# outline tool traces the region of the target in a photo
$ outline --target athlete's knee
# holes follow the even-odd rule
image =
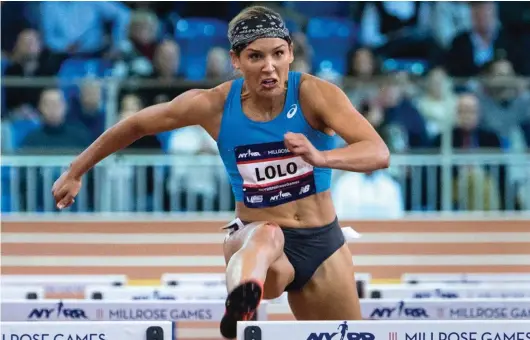
[[[276,223],[268,222],[263,222],[256,226],[251,235],[249,242],[253,246],[270,248],[274,252],[278,252],[283,250],[284,242],[284,236],[282,231],[280,227]]]

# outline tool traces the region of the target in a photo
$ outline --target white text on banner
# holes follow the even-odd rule
[[[27,300],[13,301],[1,301],[2,321],[206,321],[220,321],[225,311],[224,300],[214,301],[166,301],[162,300],[156,301],[115,301],[87,300],[49,300],[31,301]],[[266,313],[266,302],[259,306],[257,314],[257,320],[267,320]]]
[[[328,321],[324,322],[316,321],[283,322],[279,321],[259,322],[238,322],[237,331],[237,340],[275,340],[279,339],[300,340],[400,340],[530,340],[530,321],[471,321],[444,321],[428,322],[406,321],[383,321],[379,322],[367,321]]]
[[[2,322],[1,326],[2,340],[76,340],[80,339],[91,340],[174,340],[174,338],[172,322],[92,322],[88,323],[74,322]]]
[[[369,299],[376,293],[381,299],[402,299],[425,298],[449,298],[453,299],[460,298],[530,298],[530,285],[527,283],[518,283],[472,284],[469,283],[465,284],[461,283],[455,284],[433,283],[425,284],[368,284],[365,289],[366,295]]]
[[[372,299],[368,300],[361,300],[361,311],[364,319],[390,320],[433,320],[456,319],[462,320],[469,319],[486,319],[490,320],[499,319],[525,319],[530,320],[530,299],[407,299],[403,300],[393,299]],[[282,315],[291,315],[291,311],[288,305],[282,304],[269,304],[267,308],[268,315],[277,319]]]

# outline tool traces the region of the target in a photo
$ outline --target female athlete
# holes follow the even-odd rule
[[[57,180],[52,189],[58,209],[70,206],[80,189],[82,176],[98,162],[142,137],[192,125],[201,125],[216,141],[236,198],[236,219],[225,227],[228,231],[224,244],[228,296],[226,300],[226,312],[220,325],[222,336],[235,339],[237,321],[251,318],[262,299],[276,298],[287,290],[290,307],[298,320],[355,320],[361,317],[353,270],[352,257],[338,222],[330,194],[331,169],[366,172],[389,167],[389,149],[371,126],[352,106],[345,94],[336,86],[313,76],[288,71],[293,59],[293,44],[282,19],[277,13],[264,7],[249,7],[236,16],[229,25],[230,54],[233,66],[242,73],[243,77],[206,90],[200,89],[189,90],[169,102],[148,107],[121,121],[106,131],[72,162],[68,170]],[[334,133],[338,134],[348,143],[347,147],[333,149]]]

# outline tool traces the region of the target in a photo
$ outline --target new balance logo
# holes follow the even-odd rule
[[[304,194],[308,192],[309,192],[310,188],[310,185],[308,184],[301,188],[300,193],[300,194]]]

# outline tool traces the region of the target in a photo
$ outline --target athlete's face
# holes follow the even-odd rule
[[[272,96],[284,94],[285,84],[288,78],[289,66],[293,61],[292,45],[283,39],[277,38],[260,38],[248,45],[238,56],[232,51],[231,56],[233,66],[241,71],[245,79],[248,89],[262,96]]]

